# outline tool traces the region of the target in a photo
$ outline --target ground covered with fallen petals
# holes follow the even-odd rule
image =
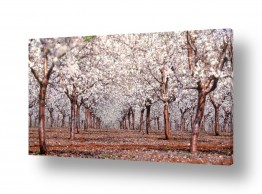
[[[196,154],[190,154],[190,140],[191,132],[171,131],[172,140],[165,140],[163,131],[149,131],[149,135],[135,130],[116,130],[110,129],[106,130],[100,129],[88,129],[87,131],[81,130],[75,136],[74,140],[69,139],[70,135],[68,129],[46,129],[46,142],[48,151],[47,155],[54,156],[73,157],[120,160],[146,161],[159,162],[174,162],[187,163],[204,164],[227,165],[233,164],[233,135],[225,133],[218,136],[202,132],[199,136],[198,145],[199,152]],[[39,155],[38,129],[32,127],[29,131],[29,155]]]

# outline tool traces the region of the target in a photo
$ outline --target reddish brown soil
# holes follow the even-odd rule
[[[232,134],[222,134],[219,136],[215,136],[211,134],[203,133],[199,134],[198,148],[199,152],[196,154],[190,154],[190,140],[191,132],[171,131],[172,140],[164,140],[164,133],[159,131],[150,131],[149,135],[145,134],[142,132],[131,130],[112,130],[90,129],[86,132],[80,129],[80,133],[75,135],[75,140],[69,140],[69,129],[46,129],[47,155],[54,156],[76,157],[87,158],[110,159],[130,160],[139,161],[172,162],[204,164],[229,165],[233,164],[233,138]],[[34,128],[29,130],[29,155],[39,155],[38,130]]]

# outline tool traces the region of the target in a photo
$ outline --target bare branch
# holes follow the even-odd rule
[[[189,68],[191,71],[193,76],[193,72],[195,72],[195,68],[193,64],[192,65],[193,51],[194,51],[195,58],[196,60],[197,51],[196,47],[195,47],[193,42],[192,41],[191,35],[190,37],[188,30],[187,32],[187,38],[188,48],[187,46],[188,50],[188,62]]]
[[[40,85],[43,83],[40,81],[39,75],[36,70],[34,70],[31,66],[30,68],[32,73]]]
[[[218,67],[218,68],[221,72],[223,68],[225,63],[226,61],[227,63],[228,59],[226,56],[226,51],[228,47],[229,44],[224,42],[224,44],[221,54],[220,52]]]
[[[216,89],[218,81],[218,78],[217,78],[213,76],[212,78],[214,79],[208,81],[211,81],[209,82],[207,87],[205,88],[207,88],[205,92],[208,94],[209,93]],[[210,85],[213,80],[213,83],[211,87],[208,86]]]
[[[187,86],[182,89],[187,89],[185,90],[190,89],[196,89],[197,91],[198,87],[194,86]]]
[[[209,92],[209,96],[210,100],[214,107],[216,107],[216,104],[214,98],[213,97]]]
[[[147,79],[143,76],[142,76],[145,81],[151,86],[154,92],[157,96],[158,98],[162,100],[162,98],[158,93],[156,90]]]
[[[51,66],[47,72],[46,76],[48,80],[49,80],[52,73],[53,73],[53,69],[55,65],[55,63],[52,63]]]
[[[147,66],[149,70],[150,73],[155,80],[161,84],[163,82],[159,80],[154,74],[149,66],[149,64],[147,64]]]

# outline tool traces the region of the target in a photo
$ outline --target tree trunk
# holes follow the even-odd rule
[[[86,129],[90,129],[91,125],[90,124],[90,115],[91,117],[89,108],[86,108],[85,111],[86,127]]]
[[[49,109],[50,117],[50,127],[53,128],[54,128],[54,120],[53,115],[53,111],[52,107],[50,111]]]
[[[228,132],[228,128],[227,125],[228,127],[228,122],[229,118],[228,120],[229,114],[227,113],[225,113],[225,117],[223,127],[223,131]]]
[[[56,127],[59,128],[59,118],[60,120],[59,115],[58,113],[57,118]]]
[[[66,115],[62,115],[62,122],[61,127],[64,128],[65,128],[65,119]]]
[[[38,118],[39,117],[35,116],[34,123],[34,127],[37,128],[38,127],[37,122]]]
[[[126,128],[126,114],[124,117],[124,131]]]
[[[94,118],[94,128],[97,129],[97,119],[95,115]]]
[[[170,114],[169,112],[169,131],[173,130],[172,129],[172,124]]]
[[[159,121],[160,117],[155,118],[157,119],[157,129],[160,130],[160,122]]]
[[[93,128],[93,113],[90,113],[90,128]]]
[[[46,154],[47,152],[47,150],[45,140],[45,101],[46,91],[47,85],[45,85],[41,84],[40,86],[39,103],[39,136],[40,154]]]
[[[168,108],[168,104],[167,101],[164,105],[164,117],[165,131],[165,139],[169,140],[170,139],[169,130],[169,115]]]
[[[179,123],[179,120],[176,120],[176,129],[179,130],[181,129],[181,123]],[[180,122],[181,122],[181,121],[180,120]]]
[[[202,91],[198,91],[198,103],[197,108],[196,115],[194,123],[194,127],[192,131],[191,148],[191,153],[193,154],[197,153],[197,143],[199,132],[199,127],[203,116],[205,105],[206,97],[206,93]]]
[[[130,119],[130,108],[127,115],[128,123],[128,128],[129,130],[131,126]]]
[[[96,118],[96,128],[99,129],[99,118]]]
[[[205,127],[206,123],[206,116],[203,117],[202,126],[202,131],[205,132],[206,131]]]
[[[87,125],[88,121],[86,120],[88,120],[87,109],[86,107],[85,109],[85,118],[84,127],[84,131],[88,130],[87,129]]]
[[[147,105],[149,106],[146,106],[146,133],[149,134],[149,130],[151,130],[150,117],[150,111],[151,105]]]
[[[144,123],[143,119],[144,111],[146,109],[143,109],[145,108],[141,109],[140,114],[140,131],[144,130],[143,129],[143,125]]]
[[[154,128],[152,129],[156,129],[157,128],[156,117],[155,115],[153,119],[154,121]]]
[[[135,130],[135,113],[133,109],[132,112],[132,129]]]
[[[93,117],[94,125],[95,130],[97,127],[97,125],[96,127],[97,123],[96,116]]]
[[[119,121],[119,129],[122,129],[122,121]]]
[[[214,123],[213,118],[210,123],[210,128],[212,133],[213,132],[214,126],[213,125]]]
[[[180,130],[183,131],[185,130],[185,120],[184,116],[185,112],[183,110],[181,113],[181,119],[180,126]]]
[[[74,96],[71,100],[70,98],[71,104],[71,112],[70,127],[70,139],[73,140],[74,140],[75,136],[75,105],[76,103],[75,98]]]
[[[45,126],[48,126],[49,125],[50,127],[49,122],[49,117],[47,116],[45,120]]]
[[[93,114],[94,113],[90,112],[90,128],[93,128]]]
[[[79,103],[77,103],[76,119],[76,125],[77,133],[79,133],[80,125],[80,110],[81,104]]]
[[[234,125],[233,127],[234,123],[233,122],[233,115],[231,111],[230,114],[230,123],[229,121],[230,125],[229,126],[231,127],[228,127],[229,129],[228,133],[229,132],[233,132]]]
[[[29,114],[29,128],[33,127],[32,126],[32,114]]]
[[[216,136],[220,135],[219,134],[219,107],[215,107],[215,120],[214,131]]]

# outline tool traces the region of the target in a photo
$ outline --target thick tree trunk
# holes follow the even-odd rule
[[[168,104],[167,101],[164,105],[164,117],[165,131],[165,139],[169,140],[170,139],[169,130],[169,115],[168,108]]]
[[[146,133],[149,134],[149,130],[151,130],[150,115],[151,104],[147,106],[146,107]]]
[[[45,139],[45,101],[46,91],[47,85],[45,85],[41,84],[40,86],[39,103],[39,134],[39,138],[40,154],[46,154],[47,152],[46,144]]]
[[[199,132],[199,127],[203,116],[205,105],[206,97],[206,93],[202,91],[197,91],[199,92],[198,97],[198,103],[197,108],[196,115],[194,123],[193,131],[192,131],[191,148],[191,153],[193,154],[197,153],[197,143]]]
[[[142,110],[141,108],[140,115],[140,131],[144,130],[143,129],[144,120],[143,119],[144,115],[143,117],[144,113],[144,109],[145,111],[144,107]]]

